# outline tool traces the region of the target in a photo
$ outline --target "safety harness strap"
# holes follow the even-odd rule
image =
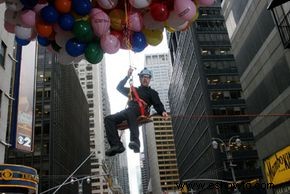
[[[136,97],[132,99],[137,102],[139,106],[140,110],[141,117],[148,117],[145,114],[145,109],[147,105],[147,104],[144,100],[140,98],[138,93],[136,89],[133,85],[134,84],[130,84],[130,90],[133,94],[134,97]]]

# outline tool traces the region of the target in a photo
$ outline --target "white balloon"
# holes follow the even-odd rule
[[[65,47],[66,44],[68,40],[74,37],[75,36],[71,33],[73,32],[67,31],[60,31],[56,33],[55,36],[55,40],[57,44],[61,47]]]
[[[23,39],[29,39],[31,38],[33,33],[33,29],[31,28],[27,28],[22,26],[16,25],[15,28],[15,34],[18,38]]]
[[[134,7],[138,9],[147,7],[151,4],[151,0],[129,0],[130,4]]]
[[[179,17],[175,11],[171,11],[169,17],[167,21],[167,24],[170,28],[171,27],[175,29],[182,25],[187,21]]]
[[[164,23],[162,22],[157,21],[152,18],[154,17],[152,17],[150,12],[148,12],[144,14],[143,19],[143,23],[146,29],[155,30],[162,30],[164,27]]]
[[[117,6],[118,2],[118,0],[97,0],[97,1],[100,6],[101,7],[105,9],[112,9]]]
[[[22,3],[21,4],[20,0],[6,0],[6,8],[13,11],[19,11],[24,7]]]

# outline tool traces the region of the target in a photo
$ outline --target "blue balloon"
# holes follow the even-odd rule
[[[46,47],[46,45],[47,47],[50,43],[49,39],[45,37],[37,36],[38,43],[42,46]]]
[[[66,44],[66,50],[69,55],[75,57],[79,56],[85,52],[86,44],[81,42],[77,39],[76,38],[72,38],[68,40]]]
[[[72,0],[72,6],[74,11],[78,14],[83,16],[89,14],[89,13],[92,8],[91,2],[88,0]]]
[[[27,45],[31,42],[29,41],[31,40],[21,39],[15,36],[15,40],[17,43],[18,44],[22,46],[26,46]]]
[[[21,0],[20,1],[23,5],[25,10],[26,9],[32,9],[38,2],[38,0]]]
[[[74,28],[73,27],[75,21],[74,17],[70,14],[63,14],[65,15],[61,15],[58,22],[60,27],[64,30],[69,31],[70,31]]]
[[[41,9],[40,13],[43,20],[48,23],[51,24],[57,22],[58,20],[59,15],[56,9],[51,5],[49,5],[45,6],[45,7]]]
[[[141,32],[134,32],[133,36],[132,37],[132,51],[136,52],[140,52],[144,50],[147,46],[146,38],[144,34]]]

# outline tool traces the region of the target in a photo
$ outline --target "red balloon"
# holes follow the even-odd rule
[[[70,12],[72,5],[72,4],[71,0],[56,0],[54,3],[55,7],[57,10],[58,11],[61,13],[66,13]]]
[[[167,5],[164,3],[152,3],[150,7],[150,12],[154,20],[159,21],[166,21],[168,19],[169,15],[169,11]]]
[[[48,37],[53,33],[53,29],[52,25],[46,24],[46,23],[42,21],[38,21],[36,24],[36,30],[40,36],[44,37]]]

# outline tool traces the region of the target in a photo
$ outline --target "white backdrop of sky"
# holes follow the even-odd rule
[[[133,78],[135,87],[140,85],[138,76],[137,74],[143,69],[145,60],[145,54],[151,54],[164,53],[169,52],[165,31],[163,33],[163,40],[159,45],[155,46],[147,46],[142,52],[136,53],[126,50],[120,49],[117,53],[113,54],[105,54],[106,71],[107,81],[107,88],[109,96],[111,111],[112,114],[120,111],[125,108],[127,101],[127,97],[123,95],[116,90],[116,86],[118,85],[119,81],[123,79],[127,74],[130,65],[131,65],[137,68],[133,73]],[[129,171],[130,189],[130,194],[138,194],[140,190],[137,185],[141,183],[141,179],[137,181],[137,177],[136,166],[140,166],[140,155],[135,153],[129,149],[127,145],[123,145],[126,147],[127,151],[128,167]],[[129,137],[129,130],[126,130],[125,133],[126,137],[126,141],[129,142],[128,135]],[[140,139],[142,145],[142,134],[140,134]],[[141,151],[143,150],[141,145]]]

